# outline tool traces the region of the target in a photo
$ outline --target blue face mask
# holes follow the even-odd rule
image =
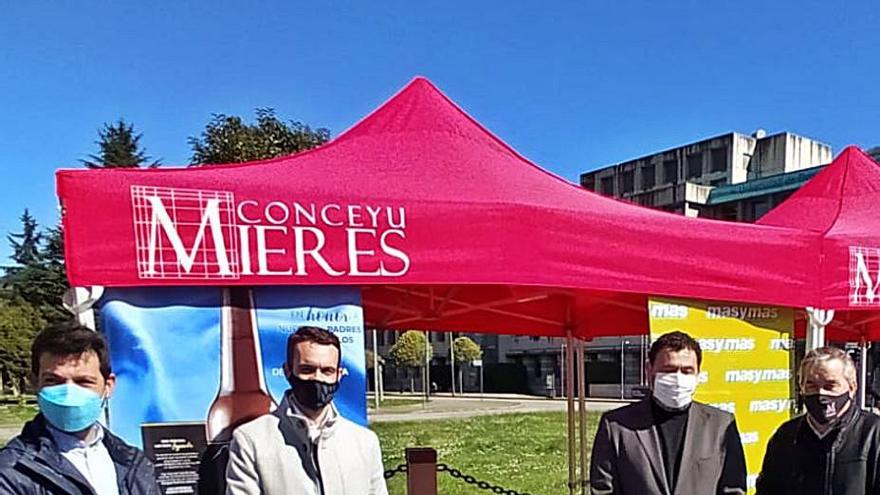
[[[37,400],[40,410],[50,424],[60,430],[70,433],[84,431],[96,423],[100,417],[104,403],[104,398],[91,390],[74,384],[64,384],[42,387],[37,396]]]

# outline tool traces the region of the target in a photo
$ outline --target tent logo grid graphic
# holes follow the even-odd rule
[[[849,251],[850,255],[849,264],[850,306],[873,306],[880,305],[880,268],[880,248],[873,248],[854,246],[850,246]]]
[[[233,193],[225,191],[172,188],[132,185],[131,190],[138,275],[142,279],[211,280],[237,280],[240,276],[240,263],[235,204]]]

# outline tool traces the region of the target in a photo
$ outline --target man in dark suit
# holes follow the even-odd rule
[[[741,441],[733,416],[727,412],[693,401],[702,361],[702,353],[698,342],[684,332],[670,332],[653,343],[649,353],[649,374],[652,391],[650,396],[640,402],[606,413],[602,416],[593,446],[590,474],[590,486],[592,495],[687,495],[746,494],[746,465]]]

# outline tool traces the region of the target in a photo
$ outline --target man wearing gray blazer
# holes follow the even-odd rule
[[[651,396],[640,402],[606,413],[602,416],[593,446],[590,473],[590,487],[592,495],[702,495],[745,494],[747,489],[744,452],[734,418],[730,413],[692,401],[698,381],[702,355],[699,343],[684,332],[670,332],[653,343],[649,353],[649,375],[652,386]]]

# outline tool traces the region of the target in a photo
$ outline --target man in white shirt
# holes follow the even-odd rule
[[[373,432],[342,417],[333,405],[332,400],[343,374],[339,339],[329,331],[315,327],[302,327],[288,339],[286,364],[284,370],[291,387],[276,411],[262,416],[235,429],[230,447],[227,471],[227,495],[387,495],[379,441]]]
[[[74,495],[159,495],[160,491],[155,479],[153,468],[141,451],[126,444],[98,422],[115,385],[115,375],[111,372],[108,345],[101,334],[73,323],[66,323],[43,330],[32,344],[32,369],[38,392],[37,397],[40,413],[24,426],[21,434],[13,439],[0,452],[0,493],[22,495],[45,495],[62,493]]]

